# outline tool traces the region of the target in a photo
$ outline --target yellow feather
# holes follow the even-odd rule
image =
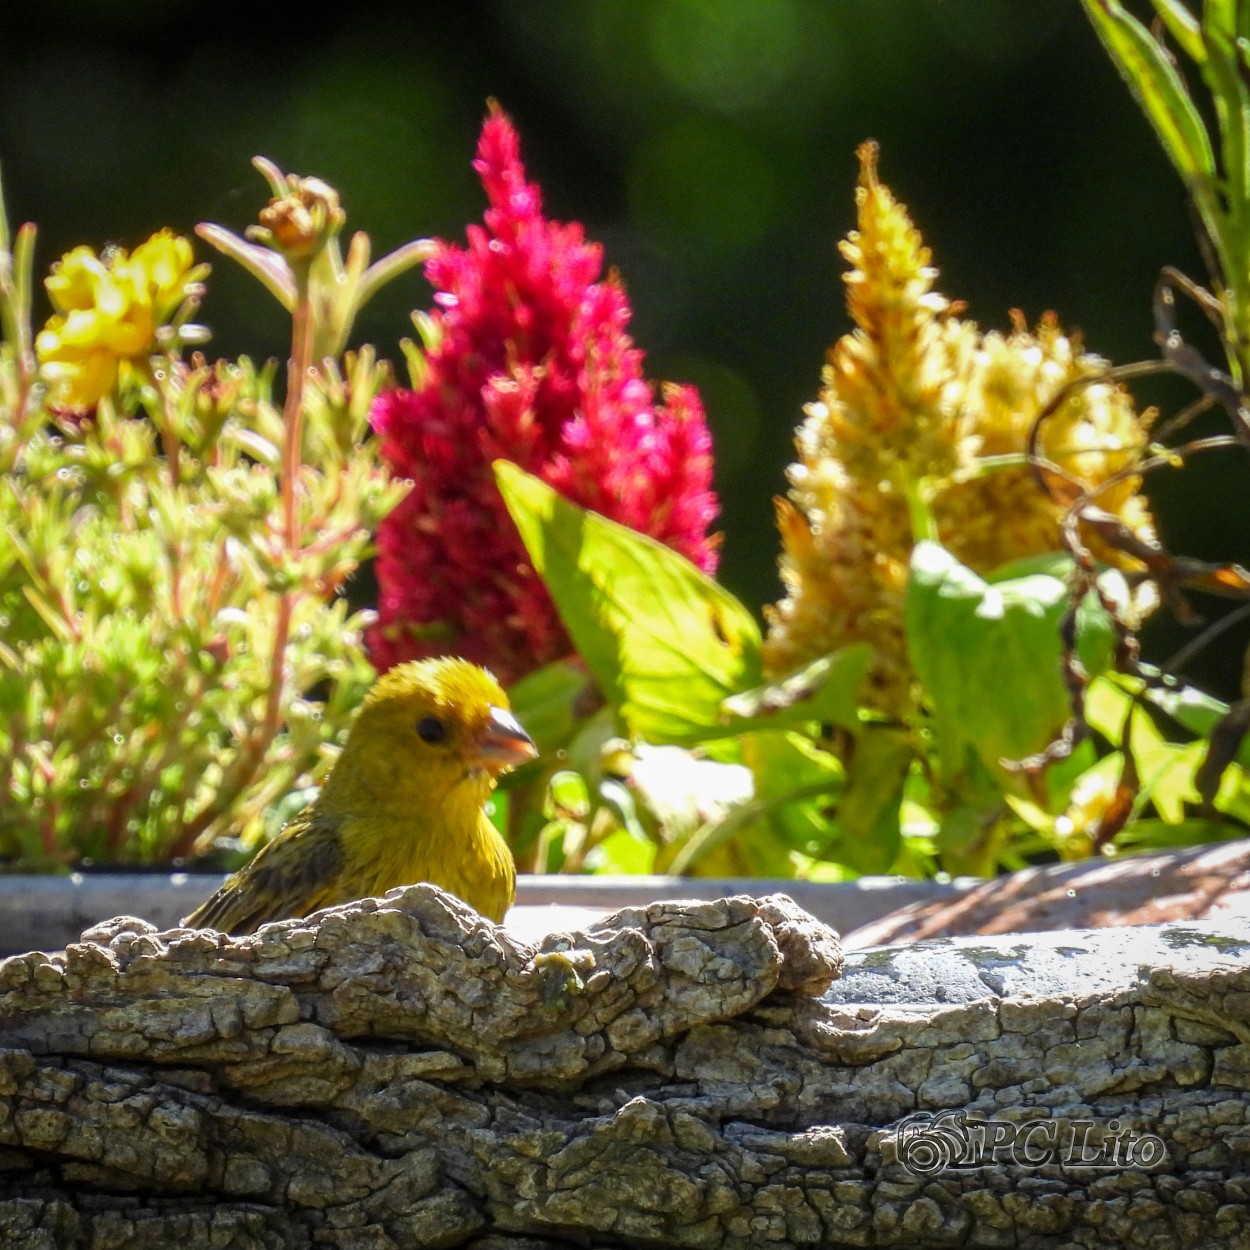
[[[381,894],[399,885],[426,881],[449,891],[489,918],[500,922],[515,897],[515,868],[509,848],[482,810],[500,772],[537,754],[531,741],[511,716],[506,695],[490,673],[461,659],[440,659],[401,664],[377,680],[359,710],[343,751],[317,799],[183,923],[245,934],[268,920],[307,914],[322,907]]]

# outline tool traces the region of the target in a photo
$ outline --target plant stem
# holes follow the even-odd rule
[[[215,798],[186,823],[170,851],[174,856],[189,856],[200,836],[233,802],[252,780],[281,728],[285,671],[285,653],[289,641],[296,597],[291,589],[279,590],[264,716],[242,745],[240,752],[217,788]],[[284,435],[280,489],[282,510],[281,542],[285,561],[289,568],[300,554],[297,488],[302,458],[302,427],[304,386],[312,363],[312,316],[307,268],[295,271],[296,299],[292,315],[292,343],[288,366],[288,381],[283,413]]]
[[[176,400],[171,393],[175,364],[172,356],[164,357],[164,378],[158,378],[156,371],[148,369],[148,381],[159,397],[161,416],[159,431],[171,491],[177,494],[180,488],[181,470]],[[181,544],[166,531],[166,550],[170,565],[170,583],[171,603],[174,619],[181,621],[183,617],[181,576],[182,553]]]
[[[905,485],[905,491],[914,542],[928,541],[938,541],[939,536],[937,524],[930,507],[928,486],[925,480],[908,479]]]
[[[288,368],[288,382],[283,412],[284,436],[281,489],[285,526],[285,561],[289,568],[301,554],[297,491],[302,458],[303,393],[306,379],[312,364],[313,323],[308,267],[295,270],[296,300],[292,318],[292,345]],[[294,605],[291,591],[285,589],[280,593],[270,671],[270,686],[264,721],[260,731],[267,748],[280,727],[284,678],[284,664]]]
[[[283,449],[281,489],[283,502],[287,556],[297,555],[299,547],[299,533],[297,511],[297,481],[301,464],[303,400],[304,383],[312,363],[312,338],[313,322],[307,272],[296,274],[297,294],[292,323],[292,350],[288,365],[288,382],[283,414],[285,440]]]

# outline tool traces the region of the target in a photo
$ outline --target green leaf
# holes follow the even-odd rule
[[[649,840],[641,840],[622,827],[614,831],[587,854],[586,866],[591,873],[599,875],[645,875],[653,872],[657,846]]]
[[[516,682],[507,690],[512,711],[534,741],[543,756],[566,745],[581,724],[601,703],[592,681],[583,666],[575,660],[559,660],[546,665]]]
[[[1175,67],[1165,51],[1145,27],[1115,0],[1082,0],[1090,20],[1127,84],[1155,129],[1167,153],[1189,188],[1200,182],[1210,185],[1216,171],[1214,156],[1201,117]]]
[[[765,804],[772,804],[765,817],[787,845],[809,856],[824,855],[837,830],[832,809],[845,783],[845,769],[837,757],[815,745],[810,739],[797,732],[753,732],[742,737],[742,758],[753,774],[755,799]]]
[[[1132,820],[1116,838],[1116,846],[1119,851],[1157,849],[1203,845],[1243,837],[1245,831],[1234,824],[1225,824],[1196,817],[1176,823],[1171,823],[1157,819]]]
[[[709,760],[678,746],[658,746],[639,742],[631,751],[630,786],[639,801],[654,819],[662,842],[680,842],[706,823],[719,821],[752,798],[752,775],[743,765]]]
[[[1147,689],[1142,698],[1162,711],[1186,730],[1200,736],[1207,736],[1219,721],[1229,710],[1229,705],[1192,686],[1177,682],[1166,687]],[[1142,689],[1142,681],[1118,673],[1110,679],[1131,694]],[[1149,676],[1157,676],[1160,670],[1143,664],[1142,671]]]
[[[1116,0],[1081,0],[1089,17],[1112,59],[1155,130],[1168,157],[1179,172],[1216,252],[1223,272],[1229,275],[1235,289],[1240,287],[1240,271],[1244,266],[1244,226],[1236,206],[1239,188],[1234,188],[1234,220],[1231,227],[1219,193],[1219,182],[1214,155],[1204,122],[1166,48]],[[1193,45],[1193,35],[1171,5],[1163,19],[1173,18],[1184,45]],[[1220,28],[1225,24],[1217,17],[1213,27]]]
[[[1133,717],[1130,745],[1141,781],[1139,809],[1151,800],[1165,822],[1176,824],[1185,819],[1185,803],[1196,804],[1201,800],[1193,782],[1203,756],[1205,747],[1201,740],[1181,745],[1168,742],[1154,725],[1145,709],[1139,709]],[[1104,678],[1092,682],[1086,696],[1086,717],[1090,725],[1117,748],[1122,740],[1124,724],[1134,700],[1112,681]]]
[[[1203,32],[1207,54],[1203,67],[1203,75],[1215,103],[1221,138],[1230,213],[1234,223],[1243,228],[1250,177],[1250,96],[1240,74],[1231,12],[1219,13],[1217,4],[1208,3],[1204,15]]]
[[[1231,40],[1236,37],[1236,12],[1239,0],[1204,0],[1203,9],[1203,25],[1205,35],[1220,34]]]
[[[972,747],[986,766],[1001,779],[1003,760],[1018,760],[1042,750],[1060,730],[1070,713],[1062,676],[1059,625],[1068,606],[1068,591],[1063,579],[1036,574],[990,584],[934,542],[924,542],[914,548],[906,605],[908,652],[932,709],[947,775],[962,769],[965,745]],[[1111,624],[1091,596],[1078,616],[1078,644],[1083,662],[1096,668],[1107,659]]]
[[[914,744],[910,733],[888,728],[866,729],[856,742],[848,774],[847,786],[838,805],[837,818],[840,835],[836,844],[825,853],[825,857],[846,865],[861,873],[884,873],[893,865],[902,844],[901,809],[905,786],[914,755]]]
[[[760,634],[754,619],[740,602],[675,551],[654,540],[568,502],[538,478],[505,461],[494,462],[499,487],[535,567],[546,584],[575,646],[629,733],[655,743],[695,742],[718,728],[723,699],[760,681]]]
[[[1178,0],[1153,0],[1154,6],[1172,36],[1187,56],[1197,63],[1201,65],[1206,58],[1206,50],[1202,38],[1199,23],[1192,13]]]
[[[751,689],[724,700],[721,705],[722,720],[727,722],[735,733],[753,729],[783,729],[813,722],[831,723],[853,730],[859,729],[856,694],[871,657],[871,646],[860,642],[818,658],[781,680]]]
[[[600,783],[598,794],[600,805],[608,811],[625,832],[631,837],[654,848],[639,817],[633,794],[625,783],[609,776]]]
[[[696,864],[740,834],[757,864],[762,857],[772,861],[772,873],[783,871],[785,825],[776,825],[772,819],[781,809],[813,799],[834,800],[844,787],[844,775],[841,764],[833,757],[817,750],[808,740],[795,733],[757,733],[742,738],[744,758],[751,764],[752,774],[764,791],[736,804],[721,817],[713,817],[695,831],[673,857],[666,870],[679,875],[690,871]]]

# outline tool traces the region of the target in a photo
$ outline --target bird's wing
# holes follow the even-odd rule
[[[183,922],[189,927],[212,928],[231,934],[248,934],[269,921],[307,915],[319,908],[342,900],[335,896],[335,887],[343,866],[344,853],[337,829],[310,806],[295,816],[273,840],[265,846]]]

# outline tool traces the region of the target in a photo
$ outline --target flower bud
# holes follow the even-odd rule
[[[309,259],[339,233],[346,219],[336,191],[322,180],[314,177],[302,178],[292,175],[287,178],[287,194],[272,199],[259,215],[260,226],[250,228],[248,235],[283,253],[290,260]]]

